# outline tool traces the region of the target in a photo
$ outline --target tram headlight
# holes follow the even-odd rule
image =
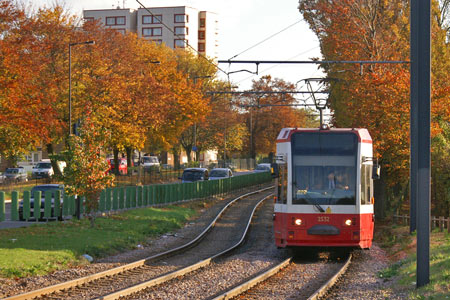
[[[302,220],[300,218],[296,218],[294,221],[294,224],[298,226],[302,225]]]
[[[344,225],[351,226],[352,224],[352,220],[350,219],[346,219],[344,223],[346,224]]]

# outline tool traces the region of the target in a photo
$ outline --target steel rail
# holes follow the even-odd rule
[[[256,285],[266,280],[274,275],[291,263],[292,257],[289,258],[280,263],[261,274],[254,277],[230,290],[227,291],[211,299],[218,300],[231,299],[239,295],[244,293],[249,290]],[[351,261],[352,257],[350,253],[349,257],[342,267],[335,273],[331,279],[330,279],[316,291],[313,295],[308,298],[308,300],[317,300],[325,295],[328,291],[336,282],[340,277],[347,269]]]
[[[323,285],[312,295],[307,299],[309,300],[317,300],[321,297],[325,295],[329,290],[345,272],[350,264],[352,258],[352,254],[349,254],[349,256],[345,264],[340,268],[336,274]]]
[[[245,292],[250,289],[254,286],[262,282],[271,277],[290,264],[292,257],[285,260],[261,274],[256,276],[245,282],[230,290],[229,290],[222,294],[212,299],[214,300],[231,299]]]
[[[145,289],[150,287],[155,286],[168,281],[177,277],[179,277],[209,265],[212,261],[230,252],[242,244],[247,234],[254,214],[259,205],[272,196],[272,194],[270,194],[259,201],[255,206],[247,222],[245,231],[242,235],[240,240],[234,245],[223,251],[208,258],[202,260],[196,263],[191,265],[164,275],[121,290],[95,299],[98,300],[106,300],[117,299],[128,296]]]
[[[271,186],[241,195],[232,200],[218,213],[214,219],[199,235],[189,242],[181,246],[169,250],[131,263],[108,270],[72,280],[53,285],[36,290],[4,298],[4,300],[22,300],[31,299],[67,289],[79,286],[92,281],[109,276],[115,275],[126,271],[140,267],[150,261],[162,258],[168,255],[174,254],[178,252],[186,249],[198,243],[215,224],[227,208],[239,200],[250,195],[256,194],[274,188]]]

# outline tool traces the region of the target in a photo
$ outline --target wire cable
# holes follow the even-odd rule
[[[222,69],[216,64],[209,59],[198,51],[198,50],[191,46],[187,41],[184,36],[181,36],[175,33],[172,29],[159,19],[159,17],[155,15],[146,7],[138,0],[136,0],[137,3],[151,15],[151,16],[156,18],[160,23],[161,24],[178,38],[182,40],[186,46],[192,50],[197,53],[197,55],[204,59],[208,62],[213,65],[219,70],[225,74],[227,75],[229,74]]]
[[[288,61],[292,60],[297,57],[301,55],[305,54],[320,47],[321,46],[316,46],[312,48],[311,48],[296,55],[286,60]],[[258,76],[265,73],[270,70],[279,66],[281,65],[279,64],[277,64],[275,65],[260,71],[258,74]],[[237,84],[241,83],[245,81],[254,77],[256,75],[251,75],[237,82]]]
[[[252,49],[268,40],[277,35],[283,32],[297,24],[301,22],[304,19],[300,19],[294,23],[275,33],[261,41],[254,45],[246,49],[230,58],[228,59],[231,60],[244,53]]]

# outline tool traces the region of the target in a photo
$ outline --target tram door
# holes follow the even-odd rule
[[[287,214],[288,191],[287,186],[288,188],[287,165],[285,164],[277,164],[278,170],[278,176],[275,181],[276,181],[276,189],[275,194],[276,196],[274,208],[274,230],[276,243],[279,247],[286,238],[287,232],[287,219],[286,212]]]
[[[276,196],[275,203],[280,204],[287,204],[287,168],[286,164],[277,164],[272,167],[279,169],[278,170],[278,175],[275,180],[275,184],[276,188],[275,194]]]

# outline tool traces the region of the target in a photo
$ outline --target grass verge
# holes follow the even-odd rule
[[[149,238],[181,228],[185,223],[195,215],[199,204],[192,203],[183,205],[170,206],[165,208],[146,208],[132,210],[107,217],[96,218],[95,227],[91,228],[88,219],[70,221],[65,223],[59,222],[52,222],[42,225],[4,230],[0,230],[0,276],[12,278],[46,274],[55,270],[62,269],[86,263],[82,255],[87,254],[94,257],[101,257],[117,253],[121,251],[134,248],[138,243],[144,243]]]
[[[432,232],[430,242],[430,283],[423,287],[416,289],[416,234],[410,235],[408,226],[398,226],[386,225],[381,228],[375,239],[390,255],[392,263],[389,267],[378,274],[381,277],[385,278],[396,277],[397,283],[397,288],[408,291],[408,299],[450,299],[450,234],[445,232],[440,232],[436,231]]]

